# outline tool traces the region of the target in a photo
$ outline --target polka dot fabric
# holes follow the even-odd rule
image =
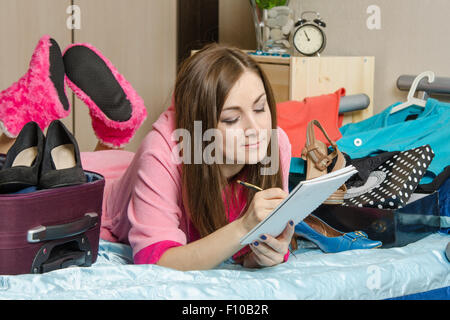
[[[434,152],[428,144],[420,147],[401,152],[380,165],[373,173],[380,173],[377,177],[383,177],[381,181],[367,188],[364,193],[359,192],[354,194],[354,196],[348,196],[352,193],[350,188],[343,202],[343,206],[369,207],[383,209],[396,209],[404,207],[415,190],[431,162],[434,157]]]

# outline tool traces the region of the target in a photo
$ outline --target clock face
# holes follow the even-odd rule
[[[308,24],[299,27],[295,32],[293,38],[293,42],[295,47],[301,54],[309,56],[315,54],[319,52],[323,49],[325,42],[325,38],[324,34],[320,28],[314,25],[308,25]]]

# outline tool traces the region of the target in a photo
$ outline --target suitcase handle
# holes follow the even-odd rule
[[[44,273],[59,269],[61,269],[74,266],[82,266],[85,264],[86,260],[86,253],[82,251],[77,251],[79,252],[74,252],[66,254],[59,258],[53,261],[44,263],[41,266],[41,272]]]
[[[98,223],[98,213],[87,213],[84,217],[76,221],[64,224],[51,226],[39,226],[32,229],[28,230],[27,237],[27,241],[30,243],[36,243],[38,242],[65,238],[77,235],[87,231]]]
[[[37,274],[70,267],[74,266],[85,267],[91,266],[94,259],[96,259],[97,252],[92,248],[88,237],[84,234],[83,234],[66,239],[50,241],[43,243],[41,247],[34,257],[30,273]]]

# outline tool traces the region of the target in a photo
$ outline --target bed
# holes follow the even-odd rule
[[[100,240],[98,259],[91,267],[77,267],[58,270],[39,275],[0,276],[0,299],[98,299],[102,300],[117,299],[147,299],[162,300],[166,299],[197,300],[209,299],[214,300],[335,299],[450,299],[450,264],[445,255],[445,248],[450,240],[450,235],[437,232],[407,246],[387,249],[357,250],[325,255],[311,242],[299,240],[299,247],[285,264],[261,269],[246,269],[228,260],[213,270],[183,272],[155,265],[133,265],[130,246]]]

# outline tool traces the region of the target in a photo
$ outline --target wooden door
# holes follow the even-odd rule
[[[152,128],[152,124],[170,104],[176,73],[176,0],[134,0],[130,1],[118,0],[73,0],[75,5],[80,7],[81,27],[74,32],[74,43],[86,42],[90,43],[100,50],[115,66],[121,74],[125,77],[144,100],[148,113],[148,118],[125,149],[132,151],[136,151],[141,141]],[[80,100],[76,98],[74,107],[75,127],[75,134],[82,151],[92,151],[98,141],[93,132],[87,106]]]

